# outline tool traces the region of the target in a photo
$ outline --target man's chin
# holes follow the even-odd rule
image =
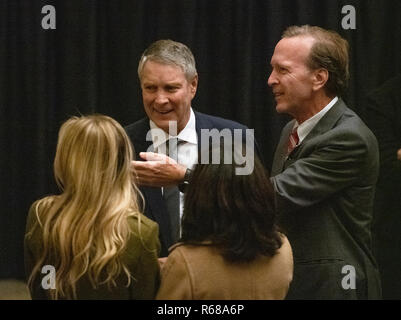
[[[277,103],[276,106],[276,112],[281,114],[282,113],[286,113],[286,109],[284,105],[280,103]]]

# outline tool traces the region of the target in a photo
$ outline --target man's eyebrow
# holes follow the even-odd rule
[[[289,68],[291,67],[291,63],[289,63],[285,61],[283,62],[274,63],[275,66],[277,66],[285,68]],[[273,66],[273,64],[270,65]]]

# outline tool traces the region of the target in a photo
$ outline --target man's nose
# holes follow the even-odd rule
[[[158,91],[156,94],[156,97],[155,102],[158,104],[164,104],[168,102],[168,99],[166,93],[162,91]]]
[[[271,87],[278,82],[276,77],[275,75],[275,71],[273,70],[268,78],[267,83],[269,87]]]

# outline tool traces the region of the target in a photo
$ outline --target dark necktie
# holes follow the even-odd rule
[[[172,234],[173,243],[177,242],[180,236],[180,199],[179,190],[177,186],[163,187],[163,197],[166,204],[169,216]],[[179,140],[177,144],[177,138],[170,138],[166,144],[166,155],[173,159],[177,161],[178,151],[178,146],[186,141]]]
[[[287,150],[287,155],[289,155],[297,145],[299,142],[299,137],[297,131],[297,126],[292,132],[289,138]]]

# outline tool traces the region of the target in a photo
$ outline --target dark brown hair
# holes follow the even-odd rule
[[[236,165],[233,156],[233,164],[223,164],[223,160],[218,164],[198,164],[193,171],[190,184],[185,195],[184,208],[182,223],[182,236],[181,241],[185,244],[203,244],[207,242],[221,249],[222,256],[230,261],[250,261],[260,255],[273,256],[283,243],[276,222],[276,211],[274,199],[274,192],[267,173],[260,161],[255,154],[253,173],[246,175],[236,175]],[[221,152],[220,160],[225,159]]]

